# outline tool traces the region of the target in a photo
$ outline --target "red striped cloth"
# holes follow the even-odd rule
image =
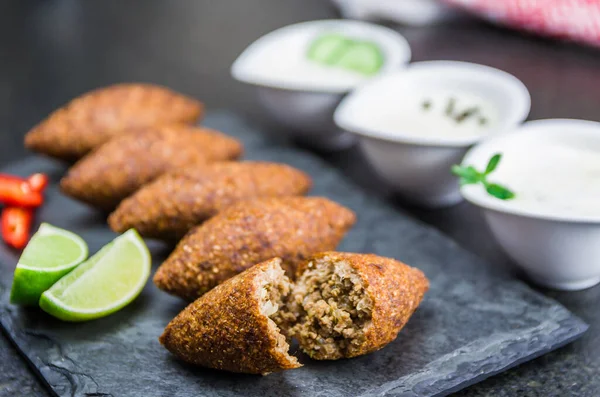
[[[442,0],[448,4],[456,6],[498,23],[544,35],[586,43],[596,46],[600,46],[600,0]]]

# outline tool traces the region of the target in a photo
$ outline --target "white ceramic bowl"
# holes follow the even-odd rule
[[[531,202],[527,205],[519,204],[519,191],[513,187],[517,196],[514,200],[503,201],[490,196],[479,186],[468,185],[461,188],[461,192],[467,200],[482,208],[486,220],[493,234],[506,253],[520,265],[533,281],[544,286],[564,290],[577,290],[590,287],[600,282],[600,216],[585,212],[583,208],[575,206],[568,210],[560,207],[536,206]],[[527,163],[542,167],[550,161],[551,166],[566,166],[560,159],[548,153],[547,145],[556,145],[563,150],[585,150],[587,156],[596,154],[600,159],[600,123],[590,121],[555,119],[528,122],[515,131],[486,141],[476,146],[467,153],[462,164],[483,168],[494,153],[504,153],[498,172],[491,175],[510,188],[511,177],[521,164]],[[549,183],[558,183],[559,174],[548,169]],[[528,175],[521,178],[521,185],[532,179]],[[571,175],[569,170],[565,168],[566,176]],[[523,194],[533,195],[523,189]],[[596,201],[600,207],[600,196]],[[557,185],[556,189],[565,188]]]
[[[411,53],[409,45],[401,35],[393,30],[377,25],[365,22],[342,20],[322,20],[299,23],[278,29],[260,38],[249,46],[232,65],[231,73],[237,80],[257,87],[259,100],[268,114],[283,126],[290,135],[318,148],[327,149],[335,149],[350,146],[354,141],[354,137],[338,129],[333,122],[333,112],[345,94],[369,78],[352,72],[315,65],[306,59],[306,52],[311,41],[323,32],[337,32],[372,41],[378,44],[384,52],[385,62],[378,74],[384,74],[405,66],[410,60]],[[333,77],[317,81],[310,78],[307,73],[294,73],[299,64],[322,77]],[[270,63],[268,69],[262,66],[266,62]]]
[[[342,15],[347,18],[367,20],[389,20],[397,22],[404,25],[415,26],[421,26],[430,25],[448,19],[455,17],[457,13],[451,8],[435,0],[333,0],[340,8]]]
[[[461,201],[457,179],[449,173],[451,166],[460,162],[469,147],[487,136],[502,133],[514,128],[526,119],[530,108],[530,97],[528,91],[521,81],[509,74],[500,70],[477,64],[449,61],[429,61],[410,64],[406,69],[382,76],[365,84],[344,99],[334,114],[334,120],[340,128],[359,136],[361,147],[366,157],[381,177],[401,195],[415,204],[427,207],[441,207],[455,204]],[[396,127],[388,130],[375,126],[373,117],[381,112],[382,107],[398,102],[400,98],[415,97],[423,93],[436,90],[455,90],[484,98],[497,110],[497,121],[485,134],[474,136],[436,136],[418,135],[408,130]]]

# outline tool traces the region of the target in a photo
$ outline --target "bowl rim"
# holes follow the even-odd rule
[[[498,135],[510,130],[523,123],[528,117],[531,107],[531,96],[525,84],[515,76],[505,71],[490,66],[468,62],[448,60],[434,60],[410,63],[406,68],[378,76],[361,85],[349,95],[344,98],[334,113],[334,120],[338,127],[360,136],[398,143],[426,146],[451,147],[468,147],[491,136]],[[384,84],[386,80],[411,79],[411,72],[431,69],[433,70],[446,68],[449,70],[492,75],[505,80],[507,89],[513,92],[515,100],[511,102],[511,119],[503,130],[492,133],[466,137],[438,137],[418,136],[400,131],[388,132],[378,129],[355,125],[351,120],[350,111],[353,102],[357,100],[364,90],[379,84]]]
[[[597,134],[593,139],[600,141],[600,122],[588,120],[567,118],[555,118],[553,119],[542,119],[529,121],[513,131],[498,135],[484,141],[468,150],[460,164],[463,165],[472,164],[471,159],[478,156],[482,153],[494,153],[493,148],[502,143],[513,140],[517,140],[513,145],[518,144],[519,137],[526,137],[530,134],[537,134],[542,129],[548,126],[555,127],[569,125],[577,127],[585,127],[577,132],[580,134],[590,135]],[[469,188],[466,186],[460,186],[460,194],[469,202],[485,210],[490,210],[500,213],[532,219],[583,224],[600,224],[600,215],[573,215],[557,213],[538,213],[529,209],[525,209],[520,207],[512,208],[503,201]],[[597,130],[595,133],[590,130]]]
[[[333,19],[324,19],[305,21],[283,26],[273,30],[261,36],[248,45],[237,57],[230,67],[230,74],[236,80],[250,85],[294,92],[323,93],[334,94],[345,94],[352,91],[359,85],[363,84],[364,81],[349,87],[323,87],[319,88],[313,87],[308,87],[293,83],[286,83],[263,80],[258,81],[249,74],[242,70],[240,66],[244,56],[256,45],[261,41],[277,35],[287,30],[292,30],[302,28],[306,26],[319,25],[336,24],[350,26],[362,26],[377,31],[394,39],[401,49],[400,55],[399,64],[385,67],[372,77],[367,78],[367,81],[400,68],[404,68],[411,61],[412,55],[412,51],[410,45],[404,36],[395,30],[388,27],[365,21],[331,18]]]

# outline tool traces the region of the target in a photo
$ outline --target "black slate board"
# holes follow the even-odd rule
[[[157,340],[164,327],[183,307],[182,302],[161,292],[150,281],[137,301],[118,313],[97,321],[79,324],[63,323],[36,309],[23,309],[8,305],[8,288],[18,255],[2,245],[0,249],[0,322],[5,331],[56,394],[60,396],[263,396],[383,396],[432,396],[445,395],[570,342],[586,331],[587,325],[555,302],[533,291],[519,281],[506,278],[435,230],[412,219],[346,181],[342,175],[318,158],[299,149],[272,142],[230,113],[211,113],[204,123],[242,139],[247,149],[246,158],[286,162],[308,172],[315,179],[313,194],[327,196],[355,210],[359,221],[341,245],[340,250],[375,253],[400,259],[423,270],[431,281],[431,289],[415,314],[396,340],[383,350],[361,358],[332,362],[315,362],[300,356],[306,367],[265,377],[237,375],[188,366],[179,362],[160,346]],[[89,243],[91,253],[115,237],[105,225],[103,215],[62,196],[54,182],[49,189],[46,204],[40,212],[38,221],[45,221],[80,233]],[[63,166],[39,157],[32,157],[7,167],[2,171],[25,175],[39,171],[48,172],[56,182],[64,172]],[[169,251],[169,247],[150,241],[155,267]]]

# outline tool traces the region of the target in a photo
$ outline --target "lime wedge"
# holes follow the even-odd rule
[[[16,267],[12,286],[10,299],[13,304],[37,305],[42,293],[48,289],[58,280],[86,259],[88,254],[88,247],[84,240],[76,234],[49,224],[43,223],[25,248]]]
[[[139,295],[149,278],[151,266],[151,259],[149,251],[141,237],[134,229],[131,229],[105,246],[87,261],[62,278],[41,296],[39,304],[42,309],[53,316],[65,321],[83,321],[95,319],[111,314],[119,310],[131,302]]]

